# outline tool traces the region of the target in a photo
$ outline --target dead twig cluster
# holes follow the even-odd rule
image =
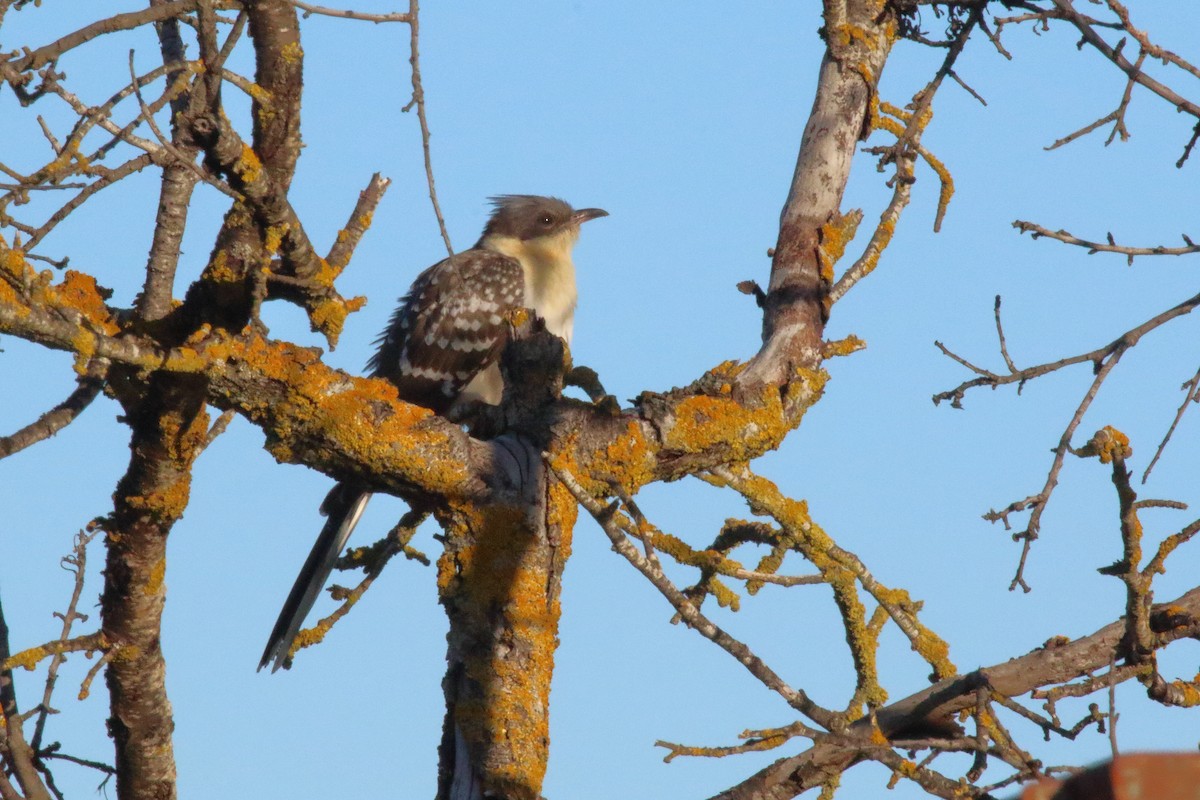
[[[63,800],[63,795],[56,785],[50,761],[60,760],[91,768],[103,774],[102,787],[116,771],[112,766],[64,753],[62,742],[47,740],[47,724],[51,715],[58,713],[53,702],[60,671],[69,653],[83,652],[90,660],[97,651],[107,656],[113,649],[101,630],[79,636],[72,636],[75,623],[88,622],[88,616],[79,611],[86,575],[88,546],[96,536],[95,532],[80,532],[76,537],[71,553],[62,559],[62,568],[72,575],[72,591],[65,610],[54,615],[62,622],[56,639],[41,645],[13,654],[10,647],[9,632],[0,606],[0,747],[0,796],[7,800]],[[12,670],[19,667],[33,672],[42,661],[48,661],[40,701],[26,712],[20,712]],[[94,676],[94,670],[106,661],[102,657],[85,679],[82,695]],[[32,721],[32,736],[26,736],[27,727]]]

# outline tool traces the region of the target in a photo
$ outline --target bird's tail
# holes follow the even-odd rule
[[[358,486],[338,482],[328,494],[321,507],[321,512],[327,519],[290,591],[269,638],[258,668],[271,664],[271,672],[291,666],[291,648],[304,620],[329,576],[350,535],[365,509],[371,494]]]

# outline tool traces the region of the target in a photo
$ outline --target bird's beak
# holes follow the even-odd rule
[[[607,211],[599,208],[586,208],[574,211],[571,218],[572,224],[579,225],[584,222],[609,215]]]

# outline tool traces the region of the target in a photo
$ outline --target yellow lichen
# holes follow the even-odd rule
[[[790,427],[785,417],[778,392],[767,388],[760,394],[760,403],[742,403],[730,397],[698,395],[682,399],[675,408],[675,423],[665,432],[664,445],[665,449],[686,452],[702,452],[719,446],[730,451],[730,460],[743,460],[778,446]]]
[[[249,145],[244,145],[240,156],[233,166],[234,173],[238,175],[244,183],[249,184],[253,183],[261,177],[263,166],[257,155]]]
[[[287,62],[294,64],[300,61],[304,54],[302,47],[298,41],[292,41],[285,45],[280,52],[281,57]]]
[[[166,562],[165,558],[160,558],[155,564],[152,569],[148,580],[143,589],[144,595],[153,596],[159,594],[162,589],[165,577],[166,566]]]
[[[366,303],[366,298],[360,296],[346,300],[331,298],[324,299],[315,304],[309,311],[310,324],[313,331],[321,333],[329,343],[331,348],[336,346],[348,315],[361,309]]]
[[[1176,680],[1171,682],[1170,686],[1175,697],[1172,698],[1172,704],[1179,707],[1188,708],[1200,705],[1200,673],[1191,681]]]
[[[529,540],[533,535],[522,507],[496,504],[483,507],[463,504],[453,508],[447,534],[454,543],[439,560],[439,589],[453,616],[469,629],[492,629],[501,619],[507,647],[473,647],[461,654],[465,674],[454,710],[456,726],[474,753],[498,752],[504,754],[488,788],[503,795],[516,787],[540,787],[544,774],[548,736],[548,699],[560,608],[557,595],[547,598],[547,557],[566,559],[570,548],[569,527],[557,526],[560,537],[551,553]],[[558,513],[575,505],[563,487],[551,490],[566,496]]]
[[[260,104],[269,104],[271,97],[271,93],[256,83],[249,83],[245,85],[245,90],[252,99]]]
[[[273,256],[278,253],[284,237],[290,229],[290,225],[286,223],[280,225],[268,227],[264,241],[264,248],[268,255]]]
[[[822,353],[824,358],[841,357],[847,356],[860,351],[867,347],[867,343],[855,335],[851,334],[843,339],[825,342],[823,348]]]
[[[833,281],[833,267],[842,257],[848,244],[853,240],[864,213],[859,209],[854,209],[844,215],[835,213],[828,222],[819,228],[819,243],[818,258],[822,279],[829,283]]]
[[[1132,450],[1128,436],[1111,426],[1106,426],[1095,435],[1092,441],[1097,455],[1103,464],[1111,463],[1114,458],[1127,459],[1132,456]]]
[[[19,667],[32,672],[38,663],[52,654],[44,645],[27,649],[11,656],[3,661],[0,665],[4,672]]]
[[[223,249],[218,251],[208,265],[204,273],[205,280],[222,283],[226,283],[236,281],[239,276],[229,263],[228,253]]]
[[[241,408],[243,414],[266,429],[270,440],[332,439],[365,469],[381,474],[421,474],[430,491],[453,496],[464,488],[470,471],[458,457],[437,454],[454,452],[449,440],[454,430],[440,425],[417,430],[418,423],[433,415],[428,409],[399,402],[395,386],[383,380],[351,377],[320,364],[318,352],[282,342],[272,342],[256,337],[248,340],[224,339],[205,345],[203,352],[216,372],[225,373],[232,362],[245,361],[261,379],[286,388],[287,395],[281,402]],[[274,447],[271,452],[282,460],[293,461],[296,454],[281,455],[282,450]]]

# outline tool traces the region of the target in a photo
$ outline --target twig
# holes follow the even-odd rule
[[[1009,587],[1009,592],[1020,586],[1025,593],[1032,590],[1024,579],[1023,575],[1032,543],[1038,538],[1041,517],[1058,482],[1058,478],[1073,435],[1102,385],[1128,347],[1123,346],[1115,349],[1103,363],[1063,432],[1057,445],[1053,450],[1054,456],[1045,484],[1039,493],[1033,496],[1032,504],[1028,499],[1011,505],[999,512],[992,510],[982,516],[991,522],[1003,521],[1006,529],[1010,529],[1008,518],[1011,513],[1030,509],[1030,515],[1025,530],[1013,535],[1013,541],[1023,541],[1022,550],[1016,573]]]
[[[77,699],[81,701],[87,699],[90,694],[90,687],[102,668],[113,659],[119,651],[119,647],[115,646],[110,649],[101,654],[101,655],[88,671],[84,679],[81,684]]]
[[[1110,122],[1114,123],[1112,130],[1105,142],[1105,146],[1110,145],[1118,135],[1123,142],[1128,140],[1130,135],[1125,122],[1125,117],[1132,95],[1132,91],[1136,81],[1130,78],[1127,82],[1120,102],[1115,110],[1092,123],[1060,139],[1045,147],[1045,151],[1050,151],[1066,145],[1092,132],[1102,126]],[[1144,51],[1139,54],[1134,68],[1140,73],[1145,57]]]
[[[543,456],[546,465],[576,499],[596,520],[612,543],[614,549],[650,581],[675,609],[686,624],[730,654],[768,688],[778,694],[791,706],[825,728],[831,727],[836,719],[835,714],[812,701],[804,691],[790,686],[743,643],[735,639],[705,616],[649,559],[638,552],[613,520],[616,506],[605,506],[592,497],[565,468],[555,465],[548,456]]]
[[[362,191],[345,227],[338,235],[326,258],[327,263],[339,274],[347,266],[358,244],[368,228],[377,206],[390,184],[390,180],[382,177],[379,173],[374,173],[371,178],[367,187]]]
[[[49,750],[39,752],[39,758],[61,760],[81,766],[96,770],[110,776],[115,775],[117,771],[111,766],[104,763],[67,754]]]
[[[72,553],[62,559],[63,568],[74,575],[72,594],[65,612],[58,617],[63,621],[58,641],[65,643],[69,641],[72,627],[75,621],[87,621],[87,616],[77,612],[86,577],[87,547],[99,531],[87,532],[81,531],[76,535]],[[50,712],[52,696],[56,683],[59,669],[65,658],[65,654],[57,651],[52,658],[48,667],[41,704],[41,710],[36,721],[31,746],[35,751],[40,750],[46,722]]]
[[[24,738],[23,719],[18,709],[9,656],[9,632],[4,616],[2,604],[0,604],[0,716],[4,723],[0,728],[0,796],[5,800],[50,800],[50,796],[37,772],[34,752]],[[8,781],[9,774],[15,776],[20,792]]]
[[[38,663],[47,658],[52,658],[64,653],[77,652],[91,652],[108,649],[109,643],[102,632],[98,631],[66,640],[54,640],[39,646],[29,648],[10,656],[0,663],[0,672],[19,667],[32,671]]]
[[[1117,736],[1117,723],[1119,716],[1116,711],[1116,683],[1114,682],[1108,686],[1108,731],[1111,753],[1111,757],[1115,760],[1119,755],[1119,750]],[[1115,662],[1111,660],[1109,670],[1112,671],[1115,666]]]
[[[65,53],[99,36],[123,30],[127,30],[193,12],[199,4],[199,0],[178,0],[138,11],[118,14],[98,21],[66,35],[47,45],[27,53],[21,58],[12,63],[13,68],[18,72],[35,70],[58,59]],[[235,8],[232,0],[218,0],[217,7],[224,9]]]
[[[303,11],[303,17],[307,18],[314,14],[340,18],[367,21],[375,23],[394,22],[407,23],[411,22],[411,15],[407,13],[394,12],[386,13],[370,13],[360,12],[344,9],[334,9],[316,5],[298,0],[293,0],[293,5]]]
[[[1182,111],[1200,119],[1200,106],[1184,98],[1165,85],[1141,71],[1122,54],[1120,48],[1108,44],[1094,29],[1098,22],[1076,11],[1069,0],[1051,0],[1063,19],[1075,26],[1083,36],[1083,40],[1097,50],[1133,80],[1145,87]],[[1122,24],[1106,26],[1124,29]]]
[[[1097,724],[1103,727],[1105,716],[1099,712],[1099,707],[1095,704],[1089,705],[1089,714],[1069,729],[1063,727],[1052,720],[1039,715],[1008,697],[992,691],[991,700],[998,703],[1013,712],[1042,728],[1047,741],[1051,732],[1070,740],[1074,740],[1083,729],[1093,724]]]
[[[1001,321],[1001,295],[996,295],[994,303],[994,315],[1000,350],[1003,359],[1010,372],[1019,372],[1008,351],[1006,340]]]
[[[407,112],[415,106],[421,132],[424,163],[431,203],[437,220],[440,232],[449,255],[453,256],[454,252],[437,197],[431,158],[430,133],[426,115],[425,101],[420,71],[419,52],[419,0],[409,0],[408,22],[410,26],[410,53],[411,79],[413,91],[411,101],[401,110]]]
[[[1066,145],[1092,132],[1106,124],[1117,119],[1117,112],[1114,111],[1075,131],[1061,138],[1057,139],[1049,145],[1043,148],[1047,151],[1050,151]]]
[[[1159,444],[1154,455],[1143,474],[1141,482],[1145,484],[1151,472],[1161,456],[1172,437],[1178,425],[1186,411],[1193,403],[1200,402],[1200,368],[1190,379],[1182,385],[1181,389],[1185,390],[1185,396],[1168,430]]]
[[[691,746],[660,740],[655,741],[655,746],[664,748],[669,751],[662,761],[667,764],[679,756],[718,758],[750,752],[760,752],[774,749],[797,737],[804,737],[815,739],[823,734],[799,722],[795,722],[785,727],[760,731],[744,731],[739,737],[745,740],[743,744],[717,747]]]
[[[901,590],[891,589],[880,583],[855,554],[835,544],[829,536],[807,517],[803,505],[785,496],[774,483],[741,466],[736,471],[729,467],[718,467],[695,477],[714,485],[730,487],[743,496],[755,513],[771,516],[792,535],[795,548],[816,565],[833,588],[857,668],[868,659],[854,648],[874,647],[878,644],[865,635],[864,611],[853,594],[853,581],[857,581],[888,614],[909,640],[914,650],[929,663],[938,679],[955,674],[955,667],[949,660],[949,646],[918,620],[916,613],[920,606]]]
[[[91,183],[57,210],[39,227],[29,232],[29,237],[23,246],[27,249],[35,247],[60,223],[76,209],[98,192],[111,186],[128,176],[140,171],[154,162],[155,155],[151,153],[144,153],[110,170],[100,178]]]
[[[1169,247],[1163,246],[1143,247],[1118,245],[1110,233],[1106,242],[1098,242],[1079,238],[1064,230],[1053,231],[1031,222],[1016,219],[1011,225],[1022,233],[1030,233],[1034,239],[1044,237],[1054,239],[1072,245],[1086,248],[1089,255],[1099,252],[1109,252],[1127,255],[1127,264],[1132,265],[1135,256],[1171,255],[1177,256],[1200,253],[1200,245],[1193,243],[1190,237],[1184,234],[1185,247]]]
[[[97,396],[105,382],[98,378],[79,378],[77,388],[63,401],[42,415],[39,419],[8,436],[0,437],[0,460],[54,435],[72,422]]]
[[[961,384],[954,389],[933,395],[933,402],[937,405],[946,400],[950,400],[953,407],[962,407],[954,401],[960,401],[968,389],[980,386],[996,387],[1013,383],[1022,383],[1076,364],[1087,363],[1098,365],[1119,348],[1127,349],[1136,345],[1143,336],[1176,318],[1188,314],[1200,305],[1200,293],[1128,330],[1107,344],[1085,353],[1037,365],[1006,374],[995,373],[976,366],[951,351],[940,342],[933,343],[946,355],[982,377]]]
[[[206,448],[212,444],[216,438],[223,434],[235,416],[235,412],[231,409],[227,409],[220,414],[210,427],[206,435],[203,446]]]
[[[299,650],[320,643],[336,623],[346,616],[372,584],[395,554],[402,552],[411,560],[418,560],[428,566],[429,562],[419,551],[412,550],[408,544],[418,527],[428,515],[426,511],[409,510],[383,539],[371,546],[354,550],[342,557],[338,563],[339,568],[348,569],[359,567],[364,568],[365,576],[355,588],[348,590],[337,587],[330,591],[334,598],[341,601],[341,605],[329,615],[310,628],[302,630],[298,633],[287,656],[288,663]]]

